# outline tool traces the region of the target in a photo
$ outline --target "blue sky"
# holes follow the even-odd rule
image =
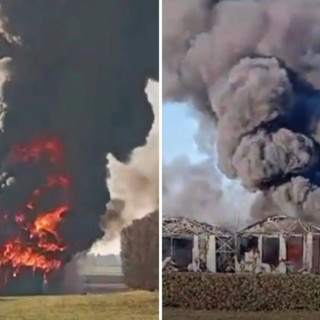
[[[162,110],[162,154],[164,163],[170,162],[174,159],[182,155],[187,155],[194,162],[198,161],[203,157],[199,153],[196,145],[194,141],[194,136],[197,130],[198,124],[195,118],[190,113],[190,108],[187,103],[171,103],[164,103]]]

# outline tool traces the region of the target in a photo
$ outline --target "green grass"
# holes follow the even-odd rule
[[[0,298],[0,319],[3,320],[154,320],[158,319],[158,293],[152,293],[140,291],[134,291],[130,292],[99,295],[65,296],[16,297],[12,297]]]
[[[187,309],[186,310],[174,308],[164,308],[163,313],[163,320],[316,320],[320,319],[320,312],[295,312],[291,311],[285,312],[272,312],[268,313],[258,312],[233,312],[211,311],[195,311]]]

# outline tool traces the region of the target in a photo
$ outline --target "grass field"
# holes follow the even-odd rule
[[[272,312],[268,313],[254,312],[231,312],[209,311],[196,311],[179,309],[171,308],[164,308],[163,313],[163,320],[316,320],[320,319],[320,312],[289,312]]]
[[[158,293],[152,293],[140,291],[110,294],[98,295],[62,296],[18,297],[0,298],[0,320],[154,320],[158,319]]]

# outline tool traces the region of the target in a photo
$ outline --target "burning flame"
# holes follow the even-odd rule
[[[301,244],[300,247],[298,244],[292,243],[288,243],[287,246],[287,260],[289,261],[297,259],[301,257],[302,257],[303,252],[303,248]]]
[[[45,278],[50,271],[60,268],[63,260],[63,254],[66,250],[66,246],[59,234],[59,226],[70,209],[70,203],[65,199],[69,197],[69,191],[71,183],[70,177],[64,173],[63,166],[63,147],[61,141],[55,137],[41,137],[33,139],[30,143],[24,144],[15,144],[10,151],[7,163],[15,165],[24,164],[41,165],[45,164],[46,168],[45,184],[39,186],[31,192],[30,200],[17,212],[12,213],[0,212],[0,218],[6,223],[14,223],[15,227],[15,234],[6,240],[5,244],[0,244],[0,277],[7,278],[9,269],[9,277],[16,277],[22,268],[30,268],[34,271],[41,269]],[[50,193],[53,189],[58,190],[64,195],[61,201],[48,210],[41,210],[40,205],[42,199]],[[5,224],[2,228],[6,228]]]

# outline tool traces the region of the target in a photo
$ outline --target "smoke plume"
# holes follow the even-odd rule
[[[253,201],[252,195],[243,190],[239,184],[227,180],[219,171],[209,159],[204,160],[193,164],[187,157],[176,158],[171,164],[164,165],[163,170],[163,213],[165,216],[180,217],[186,217],[212,224],[222,225],[231,229],[235,229],[248,223],[247,218],[241,213],[248,212]],[[241,203],[235,202],[230,202],[230,199],[235,197],[244,199]]]
[[[18,143],[24,147],[37,137],[54,136],[63,146],[63,169],[68,175],[72,184],[68,197],[68,208],[58,226],[59,238],[66,247],[58,255],[64,264],[76,253],[89,249],[95,241],[104,235],[100,222],[110,197],[106,184],[106,155],[111,154],[120,161],[127,161],[133,148],[144,144],[153,122],[153,113],[144,91],[148,78],[158,78],[158,2],[139,0],[102,1],[98,0],[37,0],[30,2],[23,0],[0,0],[2,40],[0,41],[2,90],[1,88],[2,131],[0,137],[0,158],[3,188],[0,197],[0,213],[9,219],[6,239],[1,235],[0,246],[17,232],[15,224],[16,211],[34,191],[34,187],[48,175],[46,156],[41,154],[41,160],[32,171],[28,169],[29,163],[23,165],[13,161],[9,156]],[[48,208],[61,197],[56,194],[42,201],[42,205]],[[37,148],[31,152],[40,152]]]
[[[122,163],[118,161],[111,155],[108,156],[109,162],[108,166],[110,173],[110,177],[108,181],[111,197],[124,200],[124,206],[121,215],[127,225],[133,220],[140,218],[148,213],[158,209],[159,179],[159,104],[158,100],[159,92],[157,83],[153,81],[149,81],[145,91],[149,101],[153,108],[154,120],[152,127],[147,138],[146,145],[134,149],[131,155],[130,162],[126,163]]]
[[[154,115],[154,122],[147,138],[146,144],[133,150],[129,162],[123,163],[117,160],[110,153],[108,156],[108,163],[109,177],[107,180],[111,196],[111,200],[107,207],[106,213],[102,219],[102,226],[105,231],[105,237],[93,247],[93,252],[100,252],[107,246],[111,245],[110,241],[115,240],[120,243],[120,234],[123,227],[130,225],[133,220],[142,218],[145,215],[158,209],[159,179],[159,95],[158,82],[149,80],[145,92],[152,107]]]
[[[203,125],[201,136],[206,136],[206,132],[209,127],[207,142],[215,142],[211,147],[206,143],[206,150],[211,150],[212,155],[216,144],[218,155],[216,160],[219,168],[227,178],[241,181],[244,188],[257,194],[257,202],[252,208],[254,215],[262,217],[267,214],[281,213],[310,220],[320,221],[318,213],[320,207],[319,188],[320,184],[319,175],[319,133],[320,41],[318,36],[320,29],[320,2],[315,0],[292,0],[192,1],[164,0],[163,40],[164,52],[164,99],[192,100],[197,112],[211,123],[211,127]],[[217,134],[211,138],[215,129]]]

